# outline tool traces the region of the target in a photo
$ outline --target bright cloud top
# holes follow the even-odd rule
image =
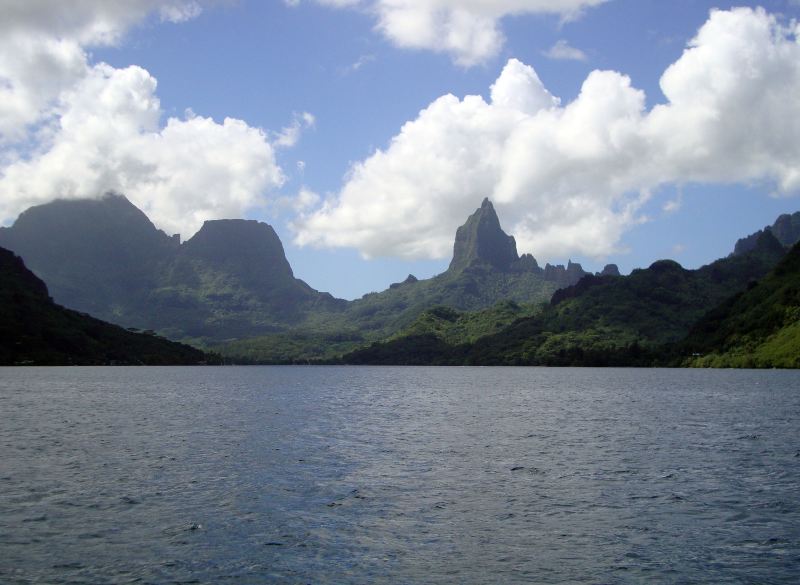
[[[461,65],[470,66],[482,62],[498,53],[505,41],[499,21],[506,16],[525,14],[555,14],[567,19],[575,17],[585,8],[601,4],[608,0],[316,0],[320,3],[337,7],[357,7],[371,11],[376,15],[378,30],[398,47],[414,49],[425,49],[448,53]],[[291,1],[288,5],[296,5],[298,1]]]
[[[221,123],[189,113],[184,119],[169,118],[164,125],[154,77],[136,65],[119,70],[103,63],[91,65],[83,47],[118,42],[129,28],[152,14],[161,19],[177,22],[198,16],[202,5],[194,0],[78,0],[66,3],[25,0],[4,7],[4,18],[0,26],[0,222],[12,219],[27,207],[57,198],[97,197],[110,190],[124,193],[162,228],[190,237],[208,218],[241,216],[246,209],[260,204],[264,191],[282,185],[284,178],[266,133],[239,120],[226,119]],[[313,116],[304,113],[276,138],[277,144],[288,147],[296,143],[303,128],[313,124]]]
[[[297,244],[356,248],[366,257],[442,258],[450,255],[454,230],[486,195],[492,198],[506,227],[516,236],[520,249],[543,259],[563,258],[574,253],[598,258],[616,252],[622,233],[641,218],[637,210],[653,189],[668,183],[772,181],[780,195],[800,192],[800,50],[798,24],[784,25],[763,10],[740,9],[713,12],[678,61],[664,73],[660,83],[668,102],[647,111],[644,92],[632,87],[629,77],[610,71],[592,71],[574,102],[563,105],[547,91],[532,68],[512,58],[492,88],[489,102],[478,96],[442,96],[404,126],[388,147],[353,167],[343,188],[314,212],[300,216],[294,225]]]
[[[25,128],[48,114],[47,107],[59,96],[60,92],[85,76],[87,71],[87,58],[83,47],[114,44],[118,42],[130,27],[146,18],[151,13],[158,14],[161,19],[176,22],[191,18],[200,13],[200,5],[195,0],[76,0],[69,2],[54,2],[47,0],[11,0],[3,5],[3,17],[0,21],[0,142],[25,139]]]

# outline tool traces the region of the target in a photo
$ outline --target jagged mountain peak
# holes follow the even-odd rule
[[[736,256],[748,253],[755,248],[762,233],[766,232],[770,232],[783,247],[789,248],[800,240],[800,212],[796,212],[792,214],[783,214],[779,216],[773,224],[737,241],[732,255]]]
[[[498,217],[490,200],[486,197],[479,207],[456,232],[453,257],[448,270],[453,271],[460,271],[475,263],[483,263],[504,271],[510,269],[519,259],[514,238],[508,235],[502,230]]]

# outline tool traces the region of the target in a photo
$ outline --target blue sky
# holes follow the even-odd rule
[[[781,213],[798,211],[799,156],[792,152],[773,165],[763,160],[783,148],[767,116],[763,139],[752,127],[732,132],[738,124],[767,115],[759,87],[740,89],[750,79],[783,104],[790,137],[798,105],[786,99],[799,80],[793,18],[800,18],[800,7],[794,0],[775,0],[758,4],[683,0],[543,0],[550,13],[533,10],[523,1],[440,0],[444,22],[450,9],[494,25],[493,49],[481,50],[463,39],[448,47],[412,28],[400,37],[387,27],[408,22],[382,12],[380,0],[353,2],[331,0],[207,2],[142,0],[126,3],[82,1],[77,15],[47,15],[48,2],[31,1],[24,10],[13,0],[6,7],[7,42],[0,44],[0,91],[49,95],[35,107],[0,113],[0,202],[5,224],[26,206],[59,196],[97,196],[107,187],[124,191],[165,230],[186,232],[203,219],[241,215],[266,221],[278,231],[296,275],[315,287],[349,299],[383,288],[411,273],[424,278],[445,270],[455,229],[486,195],[494,198],[503,224],[540,263],[578,261],[592,271],[614,261],[626,272],[668,256],[692,268],[729,253],[736,239],[769,224]],[[630,88],[617,76],[606,76],[583,100],[598,131],[634,117],[635,130],[667,163],[644,172],[633,137],[612,135],[611,156],[602,147],[585,153],[582,130],[564,123],[563,110],[578,100],[583,84],[595,69],[629,76]],[[764,74],[752,75],[732,90],[711,83],[705,88],[702,67],[718,72],[735,62],[729,55],[757,54],[762,37],[735,32],[757,20],[786,41],[778,58],[763,50]],[[674,107],[664,123],[646,119],[654,107],[671,102],[658,84],[667,67],[681,59],[688,44],[705,25],[704,57],[675,73],[674,93],[690,103]],[[708,126],[710,152],[700,164],[681,156],[680,148],[704,140],[692,103],[695,84],[698,102],[717,108],[721,126]],[[517,115],[500,103],[526,92],[548,99],[545,91],[561,99],[549,121],[533,122],[534,109]],[[60,43],[29,49],[31,66],[41,68],[41,79],[17,71],[7,61],[32,39],[48,37]],[[646,95],[642,111],[601,112],[598,101],[635,99],[637,89]],[[710,10],[763,6],[763,10],[711,22]],[[576,180],[553,178],[553,169],[525,169],[539,163],[578,175],[594,164],[598,171]],[[100,162],[87,153],[96,145],[126,145]],[[63,84],[53,88],[42,79],[63,70]],[[474,109],[464,106],[469,94],[483,97]],[[552,154],[545,131],[562,144]],[[450,161],[447,149],[467,154]],[[744,38],[733,48],[728,33]],[[410,19],[419,2],[408,0]],[[466,181],[459,191],[449,176]],[[223,159],[227,169],[210,172]],[[754,146],[741,145],[752,135]],[[441,101],[449,93],[457,102]]]

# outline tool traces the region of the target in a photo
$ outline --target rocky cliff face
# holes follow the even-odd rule
[[[322,304],[327,307],[337,305],[330,295],[319,293],[294,276],[279,238],[270,225],[255,221],[241,220],[209,220],[196,235],[183,244],[156,228],[144,214],[123,196],[111,194],[96,200],[59,200],[32,208],[22,214],[12,227],[0,229],[0,244],[19,254],[37,275],[46,282],[55,300],[64,305],[122,325],[163,331],[176,338],[216,335],[237,336],[273,330],[298,319],[306,308]]]
[[[506,234],[500,226],[499,220],[492,204],[487,198],[483,200],[481,207],[468,218],[465,224],[458,228],[455,240],[453,257],[448,270],[453,272],[462,270],[473,264],[482,263],[487,264],[500,271],[508,271],[519,259],[514,238]]]
[[[570,260],[565,268],[563,265],[556,265],[546,264],[543,275],[545,280],[556,284],[558,288],[563,288],[575,284],[588,274],[579,263],[574,263]]]
[[[456,232],[453,258],[448,269],[448,273],[456,273],[472,266],[486,266],[501,272],[530,273],[540,275],[547,282],[554,283],[558,288],[574,284],[587,274],[578,263],[569,262],[567,266],[547,264],[543,270],[531,254],[518,255],[514,237],[507,234],[502,230],[498,217],[491,202],[486,198],[479,207]]]
[[[784,214],[778,217],[778,218],[771,228],[773,235],[786,247],[793,247],[800,239],[800,211],[793,214]]]
[[[284,249],[278,236],[272,227],[264,223],[252,220],[233,219],[206,221],[198,232],[182,246],[181,254],[242,274],[260,274],[267,272],[274,277],[293,277],[293,272],[286,258]]]
[[[602,271],[597,274],[600,276],[621,276],[618,266],[615,264],[608,264],[604,266]]]
[[[0,229],[0,245],[12,250],[23,258],[27,266],[47,283],[54,300],[60,304],[109,319],[120,300],[142,295],[156,285],[158,272],[163,263],[178,251],[179,243],[155,227],[146,216],[123,196],[109,194],[98,200],[57,200],[47,204],[33,207],[21,214],[12,227]]]
[[[745,254],[756,248],[758,240],[762,233],[769,232],[786,248],[790,248],[800,240],[800,211],[793,214],[784,214],[778,217],[776,221],[771,226],[767,226],[761,230],[737,241],[732,255],[736,256]]]

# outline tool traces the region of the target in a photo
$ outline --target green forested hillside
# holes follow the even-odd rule
[[[666,259],[622,277],[612,264],[597,275],[589,275],[577,264],[540,267],[531,255],[518,256],[514,238],[503,232],[492,204],[486,199],[456,232],[452,260],[446,272],[422,281],[412,277],[351,302],[318,292],[294,276],[276,232],[265,223],[242,220],[209,220],[187,243],[158,231],[145,215],[121,195],[109,195],[99,200],[57,201],[27,210],[11,228],[0,228],[0,244],[9,243],[52,288],[54,299],[119,324],[150,330],[220,352],[235,361],[259,363],[300,363],[313,362],[592,365],[642,365],[670,363],[685,352],[703,354],[690,362],[701,365],[740,364],[747,354],[752,364],[790,364],[798,336],[792,306],[770,297],[746,311],[738,306],[738,322],[720,308],[688,346],[679,344],[705,314],[766,275],[800,236],[800,214],[781,216],[773,225],[738,241],[732,255],[693,271]],[[745,335],[740,333],[760,315],[770,323],[783,324],[774,331],[760,327]],[[723,321],[736,332],[724,338],[709,333],[724,330]],[[716,345],[702,346],[700,340],[713,340]]]
[[[43,282],[26,268],[21,260],[10,251],[0,248],[0,365],[68,365],[137,364],[160,365],[204,363],[207,359],[204,353],[194,348],[142,333],[134,333],[78,312],[66,309],[53,303]]]
[[[122,195],[109,194],[98,200],[60,200],[26,210],[10,228],[0,228],[0,244],[20,255],[35,273],[47,282],[55,301],[118,324],[154,330],[170,338],[238,351],[245,355],[304,359],[329,354],[327,339],[344,337],[354,343],[387,338],[410,324],[425,310],[441,305],[463,311],[484,309],[503,299],[523,303],[547,301],[556,289],[573,283],[585,274],[578,264],[540,268],[531,255],[518,257],[514,238],[504,233],[491,203],[487,199],[457,232],[453,261],[448,271],[428,280],[409,279],[350,302],[319,292],[294,276],[276,232],[267,223],[243,220],[207,220],[199,232],[182,244],[179,236],[168,237]],[[354,347],[349,341],[331,347],[343,350]]]
[[[694,326],[681,348],[683,355],[699,354],[684,360],[683,365],[707,367],[765,367],[800,368],[800,244],[796,244],[769,275],[728,300],[708,314]]]
[[[431,309],[424,312],[407,328],[393,336],[392,340],[408,336],[434,335],[450,345],[457,345],[474,342],[483,337],[497,333],[515,321],[523,317],[529,317],[540,313],[544,305],[520,305],[512,301],[504,301],[492,307],[478,311],[461,312],[444,306]]]
[[[544,280],[537,273],[525,273],[501,272],[481,264],[476,264],[457,272],[448,271],[431,279],[401,285],[383,292],[368,295],[352,303],[341,316],[358,329],[364,331],[373,331],[383,337],[390,336],[411,325],[423,312],[438,306],[446,307],[459,311],[472,311],[481,310],[492,306],[501,300],[517,303],[535,303],[546,302],[556,290],[556,284]]]
[[[431,363],[559,365],[641,365],[667,362],[673,357],[662,352],[662,346],[680,341],[704,314],[721,303],[732,294],[768,273],[785,253],[785,248],[768,232],[761,235],[755,248],[747,253],[723,259],[696,270],[686,270],[673,261],[658,261],[647,269],[637,270],[628,276],[587,276],[576,285],[557,292],[548,307],[536,315],[519,319],[497,332],[472,341],[463,339],[452,343],[434,330],[409,332],[409,336],[392,339],[385,348],[379,344],[344,357],[345,362],[368,363],[373,360],[389,364],[394,354],[409,362],[409,354],[428,352],[427,358]],[[420,342],[424,339],[436,338],[437,343]],[[424,362],[426,358],[420,355],[413,360]]]
[[[447,328],[455,334],[447,339],[451,342],[472,341],[479,336],[497,331],[499,326],[510,322],[496,311],[484,314],[484,310],[500,302],[507,303],[502,311],[508,313],[510,306],[546,303],[559,287],[574,283],[586,274],[578,264],[569,263],[567,267],[548,265],[542,270],[531,255],[518,256],[514,238],[504,233],[491,203],[485,199],[482,204],[457,231],[453,258],[447,271],[430,279],[419,280],[411,276],[381,292],[371,293],[331,310],[318,310],[310,313],[290,331],[278,331],[272,334],[236,340],[213,346],[215,350],[235,358],[271,362],[284,362],[331,359],[373,342],[390,339],[405,331],[419,333],[426,325],[440,329],[449,321],[443,315],[462,315],[455,326]],[[492,327],[487,326],[489,313],[493,317]],[[473,311],[477,312],[475,317],[467,315]]]
[[[299,330],[233,341],[213,346],[214,350],[238,362],[275,363],[302,363],[319,360],[329,361],[373,343],[401,340],[411,337],[431,335],[442,341],[446,347],[474,341],[483,336],[498,332],[516,319],[534,314],[540,310],[539,305],[520,305],[512,301],[504,301],[490,308],[473,311],[462,311],[443,305],[430,308],[424,302],[402,313],[401,317],[389,320],[389,326],[384,330],[371,330],[356,318],[349,322],[340,320],[341,330],[327,322],[322,325],[329,329],[311,330]],[[416,314],[416,318],[408,322]]]
[[[348,363],[361,364],[377,364],[432,365],[458,363],[462,360],[469,345],[484,337],[497,333],[519,319],[541,313],[542,305],[520,305],[512,301],[505,301],[487,309],[463,312],[442,306],[425,311],[410,325],[387,340],[353,351],[343,359]]]

